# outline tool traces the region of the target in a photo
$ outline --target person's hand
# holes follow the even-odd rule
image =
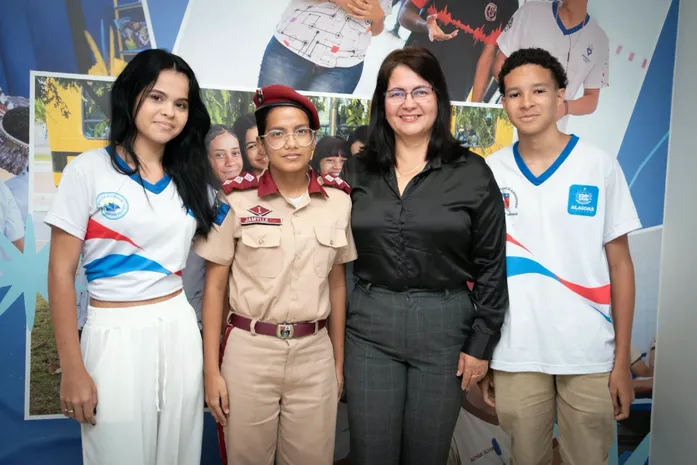
[[[437,15],[433,14],[428,16],[426,20],[428,29],[429,40],[432,42],[437,41],[444,41],[449,40],[455,37],[458,33],[458,29],[456,29],[452,32],[446,35],[440,27],[437,22]]]
[[[609,382],[609,387],[614,409],[615,421],[626,420],[629,416],[631,403],[634,401],[635,395],[631,378],[630,370],[620,366],[614,368],[610,375]]]
[[[370,21],[374,23],[378,22],[384,19],[384,12],[381,7],[378,0],[349,0],[345,9],[353,19]]]
[[[482,393],[482,397],[484,402],[489,406],[495,409],[496,408],[495,401],[494,377],[492,372],[488,372],[486,376],[479,382],[479,386]]]
[[[214,374],[205,376],[205,399],[210,411],[217,423],[221,424],[222,426],[226,425],[227,416],[229,413],[229,407],[228,394],[225,380],[224,379],[219,372]]]
[[[461,384],[462,390],[467,391],[472,384],[476,383],[484,377],[488,370],[488,361],[478,359],[462,352],[461,351],[459,358],[458,365],[457,376],[462,376],[462,382]]]
[[[97,389],[95,384],[85,368],[81,367],[80,369],[70,370],[64,370],[62,373],[60,387],[60,403],[63,414],[67,417],[72,418],[81,423],[96,424],[95,413],[95,408],[98,402]]]
[[[335,363],[335,371],[337,380],[338,394],[338,400],[340,400],[342,395],[344,385],[344,381],[343,364],[341,364],[337,363],[336,365]]]

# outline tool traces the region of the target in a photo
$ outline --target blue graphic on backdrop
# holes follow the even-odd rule
[[[619,151],[618,158],[630,187],[631,191],[642,225],[646,228],[663,224],[664,199],[668,150],[668,137],[670,125],[672,94],[666,90],[672,89],[677,35],[678,1],[673,0],[657,43],[656,47]]]
[[[156,40],[157,47],[172,51],[188,4],[188,0],[148,0],[147,4],[151,20],[153,33]]]
[[[24,306],[26,317],[26,326],[29,332],[33,328],[36,306],[36,295],[39,294],[48,301],[47,279],[48,271],[48,257],[49,247],[45,246],[38,252],[36,252],[34,230],[31,215],[28,215],[25,230],[25,246],[22,254],[4,235],[0,234],[0,247],[8,258],[7,260],[0,259],[0,287],[9,289],[0,302],[0,317],[16,302]]]

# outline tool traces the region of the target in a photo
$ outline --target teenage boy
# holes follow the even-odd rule
[[[627,418],[634,395],[630,375],[630,344],[635,292],[634,272],[626,234],[642,227],[618,160],[575,136],[561,133],[556,124],[556,108],[564,101],[567,78],[562,64],[547,51],[538,48],[515,51],[504,63],[498,78],[503,105],[518,133],[519,141],[486,158],[503,195],[507,217],[507,266],[510,306],[491,364],[492,372],[481,383],[486,403],[495,407],[501,427],[511,438],[512,463],[516,465],[552,464],[553,425],[558,422],[560,453],[566,465],[607,464],[614,433],[613,421]]]

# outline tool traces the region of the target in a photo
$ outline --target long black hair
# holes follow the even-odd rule
[[[163,169],[174,181],[185,208],[191,212],[197,221],[196,233],[205,236],[211,229],[214,217],[214,210],[209,200],[208,186],[218,187],[219,183],[214,175],[205,150],[204,139],[210,127],[210,117],[200,95],[200,88],[193,71],[185,61],[178,56],[163,50],[153,49],[140,52],[132,59],[117,78],[112,87],[110,96],[111,112],[111,127],[110,144],[114,150],[110,151],[111,163],[118,172],[128,175],[140,174],[141,164],[134,150],[134,144],[138,133],[135,120],[140,107],[163,70],[173,70],[184,74],[189,80],[188,111],[188,118],[185,126],[179,135],[166,144],[162,161]],[[132,170],[121,167],[115,147],[121,145],[136,167]]]
[[[437,158],[447,162],[455,158],[464,151],[450,131],[451,119],[451,111],[446,82],[444,75],[435,56],[424,47],[409,46],[402,49],[395,50],[386,57],[379,70],[371,107],[368,142],[361,157],[370,168],[385,171],[393,169],[395,162],[395,135],[386,118],[385,98],[390,78],[395,68],[399,66],[406,66],[431,84],[435,92],[437,100],[437,113],[427,151],[426,159],[430,161]]]
[[[254,169],[249,160],[246,145],[247,145],[246,138],[246,134],[248,130],[257,126],[257,124],[254,113],[247,113],[237,118],[233,125],[233,131],[238,137],[240,144],[240,149],[243,156],[242,158],[243,164],[242,171],[245,172],[253,173]]]

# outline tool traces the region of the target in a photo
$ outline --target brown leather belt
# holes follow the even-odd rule
[[[302,337],[314,334],[326,327],[326,319],[314,322],[291,323],[283,324],[277,324],[260,321],[256,321],[253,332],[251,327],[252,319],[236,314],[231,314],[228,318],[228,322],[234,327],[259,334],[276,337],[283,339],[290,339]]]

